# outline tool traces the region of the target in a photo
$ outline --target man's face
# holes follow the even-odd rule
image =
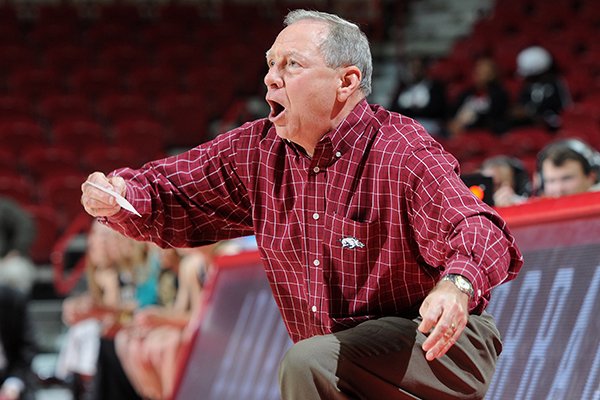
[[[586,175],[582,166],[577,160],[567,160],[560,166],[556,166],[551,160],[545,160],[542,164],[542,171],[544,190],[544,195],[548,197],[557,197],[586,192],[593,186],[595,179],[595,174],[593,173]]]
[[[326,132],[333,128],[332,117],[336,104],[337,89],[341,83],[341,75],[339,71],[327,66],[319,48],[328,31],[328,27],[323,22],[311,20],[301,20],[285,28],[278,36],[267,54],[267,61],[269,69],[264,81],[268,89],[266,99],[271,109],[269,119],[274,125],[279,136],[292,141],[308,149],[312,148]]]

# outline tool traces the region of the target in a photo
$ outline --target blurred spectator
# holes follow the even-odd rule
[[[513,125],[539,125],[551,130],[556,130],[561,127],[561,120],[560,115],[563,109],[571,104],[571,98],[566,86],[560,77],[553,59],[547,50],[538,46],[532,46],[521,51],[517,57],[517,72],[524,80],[517,102],[512,111]]]
[[[34,376],[31,369],[31,364],[37,349],[27,308],[28,297],[20,291],[8,286],[0,285],[0,400],[34,400],[32,388]]]
[[[502,155],[486,159],[482,164],[481,169],[482,174],[492,178],[494,183],[494,190],[493,194],[494,204],[497,207],[503,207],[521,203],[527,200],[531,193],[531,183],[526,169],[521,161],[513,157]]]
[[[129,383],[116,359],[112,338],[124,324],[130,321],[136,308],[149,305],[156,300],[156,276],[158,272],[158,260],[149,253],[147,244],[126,238],[98,222],[94,222],[88,235],[86,255],[86,272],[88,289],[86,293],[66,299],[63,305],[63,319],[69,328],[64,344],[60,352],[55,375],[61,380],[71,380],[75,399],[94,397],[98,399],[111,398],[136,398],[135,392]],[[104,390],[110,390],[111,396],[104,396]],[[113,385],[109,389],[103,388],[107,384]],[[101,368],[103,372],[99,378],[98,373]]]
[[[408,62],[409,71],[401,78],[395,94],[392,98],[392,103],[389,107],[390,111],[395,111],[414,119],[421,123],[432,136],[440,136],[444,134],[443,129],[447,112],[446,95],[446,90],[444,85],[441,81],[431,78],[428,74],[429,61],[423,57],[415,57]]]
[[[476,63],[473,72],[472,85],[460,94],[452,112],[452,118],[448,124],[449,135],[456,136],[469,129],[487,129],[499,134],[508,129],[508,119],[507,114],[509,102],[508,94],[499,80],[495,62],[489,58],[479,58]]]
[[[29,297],[30,292],[35,280],[35,267],[30,259],[28,255],[30,247],[33,242],[36,233],[34,220],[27,212],[11,199],[0,196],[0,284],[7,285],[19,290]]]
[[[546,197],[560,197],[599,189],[598,182],[600,174],[600,153],[579,139],[562,139],[551,143],[541,150],[538,156],[539,194]]]
[[[201,248],[176,250],[172,249],[162,250],[164,265],[177,273],[177,294],[172,305],[161,307],[147,308],[136,313],[132,324],[118,333],[116,339],[117,353],[126,373],[139,394],[148,399],[170,399],[174,389],[178,356],[183,331],[200,304],[200,295],[209,267],[213,245]],[[175,259],[179,251],[182,255],[181,261]]]

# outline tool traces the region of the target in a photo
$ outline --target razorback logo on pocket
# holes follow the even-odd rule
[[[342,248],[352,249],[359,248],[363,248],[366,246],[361,241],[354,237],[346,237],[341,239],[340,238],[341,245],[342,243]]]

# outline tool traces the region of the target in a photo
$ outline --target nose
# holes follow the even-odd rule
[[[281,75],[278,70],[274,65],[273,67],[271,67],[267,73],[264,78],[264,82],[267,88],[268,89],[272,89],[279,88],[283,86],[283,81]]]

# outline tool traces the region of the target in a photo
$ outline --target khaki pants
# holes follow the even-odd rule
[[[501,348],[500,336],[490,315],[485,313],[481,316],[471,315],[468,324],[456,344],[441,358],[430,362],[426,360],[421,346],[427,337],[417,330],[420,319],[411,320],[399,317],[388,317],[365,322],[353,328],[333,334],[313,337],[296,343],[286,354],[280,366],[280,385],[283,400],[340,399],[371,399],[375,400],[412,399],[482,399],[490,383]]]

